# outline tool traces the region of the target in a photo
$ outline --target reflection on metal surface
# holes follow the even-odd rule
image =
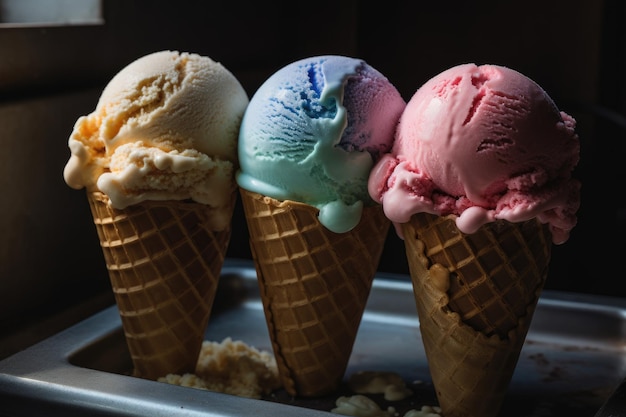
[[[5,27],[42,26],[75,25],[86,25],[103,24],[102,5],[102,0],[0,0],[0,28]]]

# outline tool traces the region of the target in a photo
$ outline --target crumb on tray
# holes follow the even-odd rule
[[[252,398],[260,398],[262,394],[267,394],[281,387],[275,358],[272,353],[258,350],[241,341],[234,341],[230,338],[226,338],[221,343],[208,341],[204,341],[200,353],[195,373],[182,375],[170,374],[158,379],[158,381],[183,386],[225,393],[238,396]]]
[[[348,383],[351,390],[358,394],[383,394],[386,401],[401,401],[414,393],[407,387],[401,376],[392,372],[368,371],[362,371],[351,375]]]

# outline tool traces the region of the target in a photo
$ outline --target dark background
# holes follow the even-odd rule
[[[0,28],[0,185],[3,191],[0,201],[0,359],[112,303],[112,296],[101,252],[84,192],[72,190],[63,182],[62,171],[69,155],[67,140],[77,117],[92,112],[102,89],[115,73],[141,55],[165,49],[195,52],[221,62],[239,78],[250,97],[270,74],[294,60],[320,54],[339,54],[362,58],[389,78],[407,101],[423,82],[448,67],[467,62],[499,64],[513,68],[538,81],[562,109],[576,118],[581,142],[581,162],[575,174],[583,183],[579,223],[566,244],[554,247],[548,289],[626,297],[622,259],[626,257],[623,159],[626,154],[626,88],[625,84],[626,34],[622,24],[626,16],[626,3],[621,0],[569,0],[509,2],[456,0],[444,2],[384,2],[372,8],[359,1],[277,2],[226,2],[143,0],[104,0],[104,25],[70,27]],[[379,270],[403,274],[409,273],[402,243],[391,230]],[[250,259],[245,222],[240,205],[235,214],[229,257]]]

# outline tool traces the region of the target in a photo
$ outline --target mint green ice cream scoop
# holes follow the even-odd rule
[[[348,57],[328,55],[308,58],[291,63],[275,73],[259,88],[250,101],[243,118],[239,136],[239,157],[240,169],[237,175],[239,187],[280,200],[291,200],[315,206],[319,209],[319,220],[329,230],[340,233],[350,230],[359,223],[364,205],[375,204],[368,194],[367,183],[370,171],[380,156],[392,147],[397,122],[406,104],[400,94],[387,78],[362,60]]]

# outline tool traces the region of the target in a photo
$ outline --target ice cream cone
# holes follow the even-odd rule
[[[492,417],[498,414],[518,360],[540,294],[546,280],[551,251],[551,235],[547,226],[534,219],[523,223],[496,222],[487,224],[473,234],[463,234],[457,229],[453,216],[442,217],[421,212],[413,216],[410,222],[403,225],[403,231],[423,341],[435,390],[444,415],[448,417]]]
[[[134,369],[134,376],[155,380],[170,373],[180,374],[194,371],[203,340],[231,231],[230,226],[224,231],[214,231],[207,225],[211,209],[206,205],[188,201],[148,201],[119,210],[110,206],[108,197],[100,192],[87,192],[93,217],[101,244]],[[237,194],[233,192],[233,207]]]
[[[377,269],[389,225],[380,206],[365,208],[360,223],[351,231],[339,234],[331,232],[318,222],[318,210],[314,207],[292,201],[280,201],[240,189],[250,235],[250,243],[256,266],[265,315],[283,386],[288,393],[295,396],[315,397],[330,393],[339,387],[346,369],[375,273]]]

